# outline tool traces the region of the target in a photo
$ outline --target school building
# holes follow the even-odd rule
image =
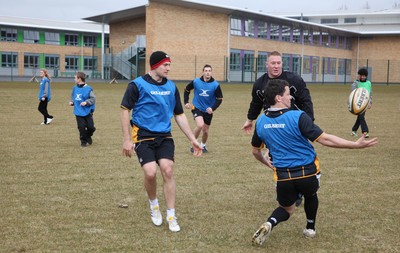
[[[214,4],[206,4],[198,1],[162,0],[149,0],[147,4],[115,12],[101,14],[91,17],[83,17],[84,20],[96,22],[93,29],[78,23],[75,27],[53,24],[42,24],[14,22],[5,22],[0,18],[1,37],[0,42],[0,75],[31,76],[34,71],[42,67],[50,69],[57,76],[65,76],[78,71],[84,71],[91,78],[103,78],[107,79],[120,78],[131,79],[149,71],[148,58],[152,52],[160,50],[167,52],[171,56],[172,66],[169,76],[172,80],[190,80],[201,75],[204,64],[212,64],[214,77],[220,81],[243,82],[252,82],[264,73],[267,54],[272,51],[282,52],[284,69],[299,73],[307,82],[340,83],[349,83],[355,78],[358,67],[365,67],[369,69],[372,82],[388,84],[400,83],[400,76],[396,75],[400,67],[400,9],[371,13],[339,13],[333,14],[276,16],[258,11]]]

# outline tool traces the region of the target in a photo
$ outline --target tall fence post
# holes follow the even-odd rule
[[[387,85],[389,85],[389,81],[390,67],[390,60],[388,60],[387,67]]]

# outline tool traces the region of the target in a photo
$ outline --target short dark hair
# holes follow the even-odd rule
[[[266,102],[270,105],[274,105],[276,104],[275,97],[278,95],[283,96],[283,94],[285,91],[285,87],[288,86],[289,88],[289,84],[287,81],[279,79],[272,79],[268,81],[266,86],[264,90],[264,95]]]
[[[361,68],[360,70],[359,68],[358,75],[360,75],[368,76],[368,70],[365,68]]]
[[[76,75],[76,77],[81,79],[82,82],[85,82],[86,76],[87,75],[83,72],[77,72]]]
[[[205,66],[204,64],[203,70],[203,72],[205,68],[211,68],[212,71],[212,69],[211,65],[207,64]]]

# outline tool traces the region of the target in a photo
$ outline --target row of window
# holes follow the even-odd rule
[[[266,68],[265,63],[267,59],[268,52],[259,52],[257,57],[254,56],[254,51],[246,50],[231,50],[230,55],[230,71],[245,71],[262,73],[266,72]],[[340,76],[344,74],[351,75],[351,59],[341,59],[325,57],[322,60],[322,73],[336,75],[336,65],[338,66],[337,71]],[[299,74],[301,73],[301,56],[294,54],[282,54],[282,65],[284,70],[295,72]],[[318,73],[319,67],[320,57],[316,56],[303,56],[303,74]]]
[[[40,66],[39,62],[40,56],[39,54],[24,53],[24,68],[31,68],[36,69],[40,67],[44,67],[48,69],[59,69],[60,65],[60,57],[57,55],[44,55],[44,66]],[[1,67],[12,68],[18,68],[18,52],[1,52]],[[80,64],[79,64],[81,57],[79,56],[65,56],[65,70],[80,70]],[[89,57],[83,56],[83,70],[97,70],[98,64],[97,57]]]
[[[308,45],[332,47],[332,48],[351,49],[351,38],[345,37],[347,36],[333,34],[329,31],[309,30],[286,25],[269,22],[262,20],[256,20],[245,18],[232,17],[230,20],[230,31],[232,35],[236,35],[250,37],[266,39],[296,43]]]
[[[45,35],[44,36],[44,44],[56,45],[77,46],[83,45],[85,47],[98,47],[98,35],[93,35],[83,34],[80,38],[80,34],[72,32],[68,33],[50,32],[41,32],[33,30],[23,30],[23,41],[21,38],[21,42],[33,44],[39,44],[41,34]],[[18,42],[18,30],[13,28],[1,28],[0,40],[3,41]],[[105,38],[105,47],[108,48],[109,46],[109,38],[107,35]],[[79,39],[81,38],[81,43],[79,43]]]

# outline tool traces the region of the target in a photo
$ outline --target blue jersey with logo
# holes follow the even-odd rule
[[[315,161],[316,154],[314,148],[306,137],[301,132],[299,128],[299,120],[304,111],[290,110],[277,117],[269,117],[264,114],[260,116],[256,123],[256,133],[266,146],[268,148],[273,161],[273,165],[277,168],[290,168],[307,165]]]
[[[143,77],[137,77],[134,81],[138,89],[139,96],[132,113],[132,121],[138,128],[157,133],[169,133],[171,130],[171,121],[176,103],[175,98],[176,86],[173,82],[169,80],[163,85],[158,85],[152,84],[144,80]]]
[[[84,117],[94,112],[95,108],[95,104],[90,105],[82,106],[80,104],[90,98],[90,94],[93,90],[92,89],[89,85],[86,84],[82,86],[76,85],[75,85],[72,91],[71,98],[74,104],[74,115]]]
[[[197,78],[193,80],[194,88],[194,97],[192,102],[195,107],[200,110],[206,113],[206,109],[213,106],[215,103],[216,99],[215,92],[218,87],[219,87],[219,83],[218,82],[214,80],[213,82],[206,82],[201,79],[201,78]]]

